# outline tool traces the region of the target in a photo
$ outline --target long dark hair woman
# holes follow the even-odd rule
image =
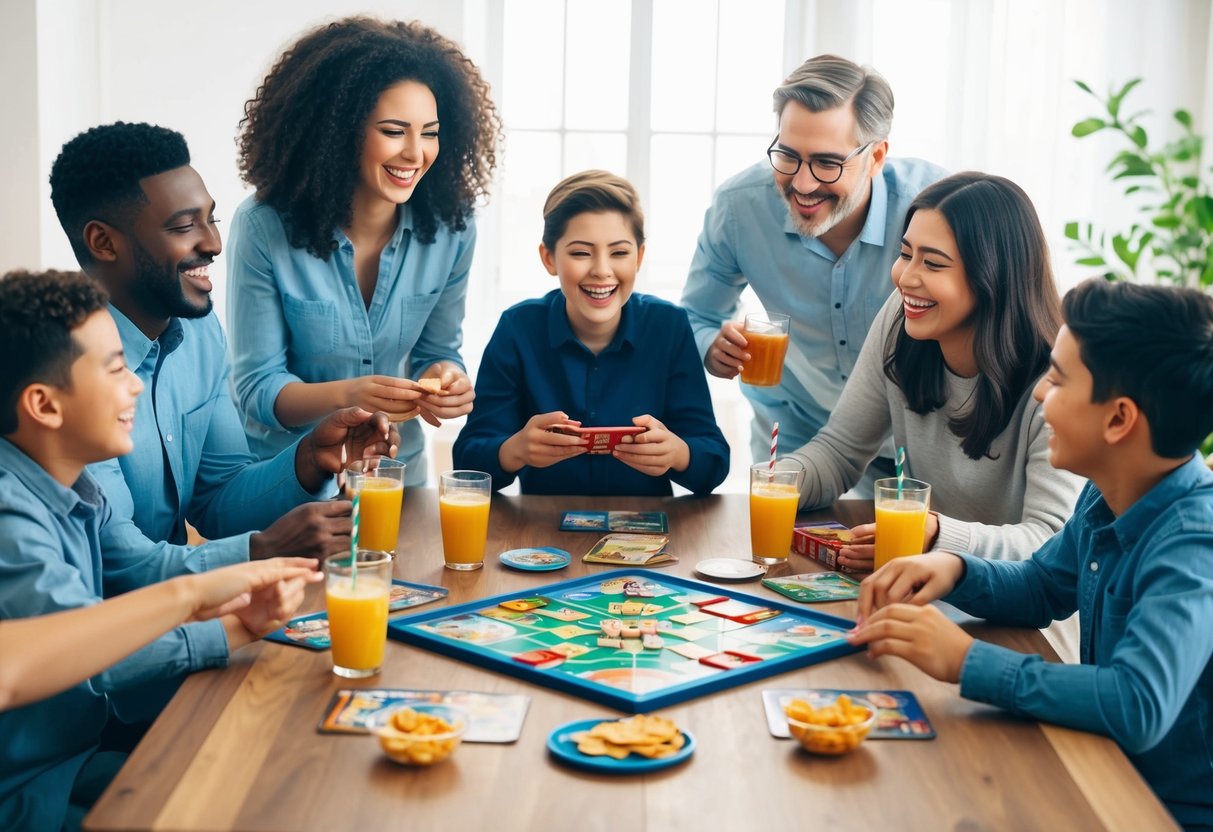
[[[456,44],[422,24],[354,17],[314,29],[285,51],[246,105],[239,142],[241,174],[257,191],[236,210],[229,242],[228,326],[232,343],[234,388],[253,450],[263,457],[278,452],[330,411],[347,405],[385,411],[397,422],[420,416],[432,424],[470,412],[474,394],[459,354],[468,275],[475,247],[474,204],[487,194],[501,140],[500,121],[482,75]],[[406,483],[425,482],[424,441],[417,421],[401,426],[401,456],[409,465]]]
[[[807,468],[801,505],[827,506],[857,482],[887,436],[906,451],[904,474],[931,484],[931,511],[927,519],[922,551],[938,548],[1000,559],[1024,559],[1061,528],[1071,511],[1081,483],[1071,474],[1053,469],[1048,462],[1048,433],[1031,388],[1048,366],[1049,352],[1062,318],[1044,234],[1030,199],[1017,185],[1002,177],[970,172],[949,176],[922,191],[908,209],[899,258],[891,269],[895,291],[871,327],[853,372],[826,427],[812,441],[791,455]],[[840,552],[842,564],[862,569],[872,568],[874,525],[853,528],[853,541]]]

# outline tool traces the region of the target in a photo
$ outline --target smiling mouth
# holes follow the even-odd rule
[[[135,412],[133,409],[119,415],[118,420],[120,424],[129,429],[132,429],[135,418]]]
[[[607,287],[596,287],[580,286],[579,289],[593,300],[600,301],[610,298],[618,289],[618,285]]]
[[[414,181],[419,169],[406,169],[384,165],[383,168],[392,179],[404,185],[411,185]]]

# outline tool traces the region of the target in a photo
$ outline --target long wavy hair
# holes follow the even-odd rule
[[[952,230],[975,306],[970,322],[974,330],[973,349],[978,372],[975,394],[963,412],[949,420],[950,430],[961,439],[962,450],[972,459],[988,456],[992,442],[1008,425],[1018,405],[1048,365],[1050,350],[1061,324],[1060,302],[1052,273],[1046,239],[1030,199],[1020,187],[1003,177],[966,171],[946,178],[921,191],[908,209],[903,234],[917,210],[931,209],[941,213]],[[946,368],[938,341],[912,339],[905,331],[902,308],[885,343],[884,372],[903,392],[913,413],[925,414],[941,408],[947,400]]]
[[[314,29],[283,53],[245,107],[238,142],[241,177],[256,188],[258,200],[275,208],[285,219],[291,244],[326,260],[337,247],[334,231],[351,223],[353,197],[360,178],[360,163],[368,120],[383,91],[405,80],[423,83],[435,96],[441,122],[441,148],[435,162],[410,199],[418,241],[432,244],[440,221],[453,230],[464,230],[477,198],[487,194],[501,143],[501,123],[487,85],[477,68],[454,42],[418,22],[383,21],[367,17],[351,17]]]

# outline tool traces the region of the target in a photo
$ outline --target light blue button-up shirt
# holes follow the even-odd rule
[[[88,466],[111,504],[115,519],[101,531],[107,594],[129,590],[189,571],[199,571],[248,560],[249,532],[266,528],[293,507],[319,497],[302,488],[295,474],[293,445],[268,461],[260,462],[250,453],[241,421],[230,396],[226,341],[215,315],[193,320],[173,319],[158,339],[150,339],[116,307],[111,306],[129,368],[144,382],[145,391],[137,400],[133,434],[134,451],[122,457]],[[197,548],[185,548],[187,520],[211,541]],[[148,540],[162,544],[159,557],[146,557]]]
[[[274,405],[282,387],[293,382],[321,383],[377,374],[415,379],[436,361],[449,360],[463,366],[460,352],[468,274],[474,253],[475,229],[469,218],[467,230],[457,233],[440,223],[434,243],[424,245],[414,239],[411,207],[401,205],[397,229],[380,256],[378,278],[369,309],[364,303],[355,273],[353,244],[339,229],[334,232],[339,247],[326,262],[290,244],[280,214],[251,196],[235,211],[228,243],[228,323],[231,339],[234,388],[253,452],[264,458],[286,446],[310,426],[286,429],[275,416]],[[424,441],[418,419],[402,424],[399,458],[407,463],[406,485],[425,483]]]
[[[1108,735],[1120,745],[1181,825],[1213,826],[1213,474],[1197,456],[1174,471],[1117,518],[1093,484],[1085,487],[1071,521],[1027,562],[990,561],[965,555],[966,575],[946,600],[968,613],[1011,625],[1039,627],[1080,612],[1080,665],[1062,665],[976,640],[961,667],[961,695],[1037,719]]]
[[[88,681],[41,702],[0,713],[0,829],[58,829],[62,823],[74,779],[99,742],[107,718],[107,694],[153,683],[175,682],[184,673],[227,664],[228,646],[221,622],[209,621],[178,628]],[[111,511],[94,479],[85,471],[70,490],[62,486],[18,447],[0,437],[0,619],[22,618],[90,605],[100,601],[102,593],[101,536]],[[79,636],[85,642],[91,635],[84,631]]]
[[[820,240],[799,235],[766,160],[757,163],[720,185],[707,212],[682,297],[702,359],[724,323],[737,312],[739,296],[748,283],[768,312],[791,315],[791,338],[780,385],[773,387],[741,386],[755,411],[752,439],[753,458],[760,461],[769,454],[771,424],[780,421],[780,443],[789,448],[802,447],[825,425],[856,362],[867,332],[892,288],[890,270],[900,250],[905,212],[920,189],[947,175],[944,169],[917,159],[889,159],[873,182],[867,217],[859,236],[841,256],[835,256]],[[890,447],[883,448],[882,456],[891,456]]]

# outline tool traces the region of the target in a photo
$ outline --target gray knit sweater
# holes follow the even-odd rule
[[[994,559],[1024,560],[1062,527],[1072,510],[1083,480],[1068,472],[1055,469],[1048,463],[1048,431],[1030,390],[1024,395],[1007,427],[992,443],[988,456],[974,461],[963,453],[959,438],[948,429],[949,418],[966,408],[977,381],[947,373],[948,399],[944,407],[922,416],[911,411],[903,393],[883,372],[885,342],[901,302],[900,292],[894,292],[874,321],[853,372],[827,424],[811,442],[789,455],[806,466],[806,478],[800,506],[810,508],[828,506],[857,482],[889,433],[906,451],[906,474],[932,485],[931,509],[939,513],[940,531],[934,548]]]

